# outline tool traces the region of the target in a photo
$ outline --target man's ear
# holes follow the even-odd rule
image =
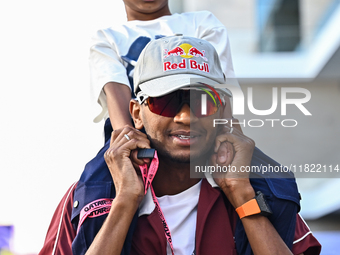
[[[142,107],[137,100],[131,99],[130,101],[129,110],[131,115],[136,129],[142,129],[144,126],[141,117],[141,107]]]

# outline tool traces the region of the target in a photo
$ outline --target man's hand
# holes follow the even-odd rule
[[[253,140],[244,135],[239,126],[233,125],[233,128],[225,127],[221,133],[216,137],[215,152],[216,154],[212,155],[210,164],[214,165],[219,164],[217,165],[228,167],[229,171],[225,173],[215,173],[213,176],[215,181],[225,193],[229,200],[235,208],[240,206],[254,197],[255,193],[249,181],[249,173],[244,171],[245,167],[250,166],[254,148],[255,148],[255,144]]]
[[[223,166],[229,166],[235,170],[224,173],[219,173],[213,176],[215,181],[223,191],[232,205],[236,208],[242,205],[253,198],[254,198],[255,194],[254,190],[251,185],[249,179],[249,173],[242,171],[243,168],[251,165],[251,161],[255,145],[254,141],[243,134],[240,128],[233,125],[233,129],[223,133],[217,136],[216,141],[215,153],[211,158],[211,163]],[[288,254],[292,254],[268,219],[266,217],[259,215],[254,215],[245,217],[241,220],[251,247],[255,255]],[[228,156],[224,158],[223,154]]]
[[[104,155],[105,160],[107,164],[114,182],[116,192],[116,196],[112,202],[110,211],[105,221],[88,250],[85,255],[110,254],[121,255],[122,248],[132,220],[141,201],[144,196],[144,187],[139,168],[146,161],[137,159],[137,149],[142,148],[150,148],[150,143],[145,134],[129,126],[125,126],[124,128],[116,130],[112,132],[110,147]]]
[[[104,155],[105,160],[112,176],[116,191],[116,199],[122,198],[126,201],[135,201],[137,206],[139,205],[144,195],[144,186],[139,168],[145,161],[137,158],[137,149],[142,148],[150,148],[150,143],[145,134],[129,126],[123,128],[112,132],[110,147]]]

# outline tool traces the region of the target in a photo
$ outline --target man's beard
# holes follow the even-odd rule
[[[188,157],[189,156],[179,155],[172,155],[168,153],[165,156],[167,157],[167,161],[168,160],[175,163],[186,164],[190,164],[191,162],[190,156]]]

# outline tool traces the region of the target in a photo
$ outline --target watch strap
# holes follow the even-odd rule
[[[262,213],[261,212],[261,210],[256,199],[254,198],[249,201],[245,203],[236,209],[236,211],[241,219],[247,216],[258,214]]]

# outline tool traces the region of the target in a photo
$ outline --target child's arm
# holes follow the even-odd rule
[[[109,115],[112,126],[114,130],[118,129],[127,125],[132,125],[131,119],[128,109],[129,102],[131,98],[131,92],[129,80],[124,62],[120,57],[116,43],[117,40],[121,39],[120,37],[116,38],[115,35],[120,35],[113,29],[104,29],[98,31],[92,39],[92,44],[90,48],[89,64],[90,66],[91,88],[92,100],[97,103],[102,107],[102,111],[94,120],[94,122],[100,122],[104,117],[104,119]]]
[[[129,104],[131,97],[131,92],[128,86],[119,83],[113,82],[108,82],[104,87],[104,91],[106,95],[107,101],[107,105],[110,119],[113,130],[116,130],[128,125],[133,127],[129,110]]]

